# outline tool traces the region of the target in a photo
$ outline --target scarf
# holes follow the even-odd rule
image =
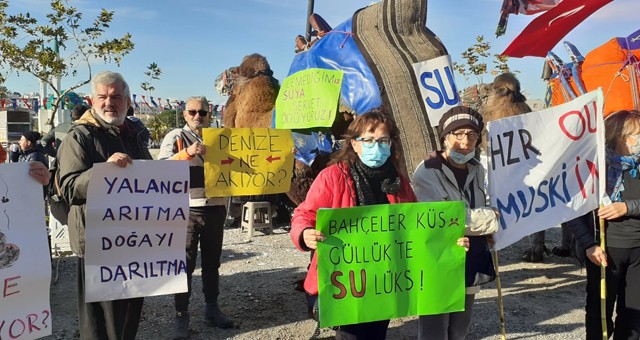
[[[354,181],[357,197],[357,204],[361,206],[368,205],[389,203],[386,194],[396,194],[400,188],[400,178],[392,162],[389,160],[379,168],[372,168],[367,166],[358,158],[356,162],[348,168]]]
[[[630,175],[636,180],[639,176],[639,170],[638,172],[640,158],[640,154],[636,154],[627,156],[622,156],[609,149],[606,153],[607,169],[607,193],[613,202],[621,202],[621,194],[624,190],[623,175],[624,171],[629,171]]]

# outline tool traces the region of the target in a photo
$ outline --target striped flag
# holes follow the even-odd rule
[[[562,0],[558,5],[535,18],[511,43],[502,54],[510,57],[514,57],[518,58],[526,56],[532,56],[545,57],[562,38],[593,13],[614,0]]]
[[[561,0],[503,0],[500,19],[496,33],[497,38],[506,32],[508,17],[511,14],[519,14],[530,15],[535,14],[549,10],[558,5]]]

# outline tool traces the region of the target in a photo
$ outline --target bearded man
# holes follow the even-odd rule
[[[85,303],[85,271],[84,266],[86,209],[87,190],[94,164],[108,162],[124,168],[132,163],[132,159],[152,159],[146,146],[143,136],[144,131],[125,117],[131,103],[129,87],[120,73],[106,71],[95,75],[91,82],[93,107],[81,116],[64,138],[57,155],[58,156],[61,191],[65,200],[71,205],[68,220],[71,249],[78,256],[77,269],[77,283],[80,339],[135,339],[142,310],[143,298],[137,298]]]

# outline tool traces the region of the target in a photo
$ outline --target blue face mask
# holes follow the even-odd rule
[[[366,165],[371,168],[378,168],[384,164],[388,159],[390,157],[391,153],[390,145],[385,146],[381,146],[380,143],[376,143],[368,147],[365,143],[362,143],[362,153],[360,157],[361,161]]]
[[[475,154],[476,153],[472,151],[466,155],[455,151],[451,149],[449,151],[449,158],[454,162],[457,164],[465,164],[473,158]]]

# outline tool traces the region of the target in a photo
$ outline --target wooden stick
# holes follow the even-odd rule
[[[601,300],[601,316],[602,334],[603,340],[608,340],[607,320],[606,307],[606,268],[601,262],[600,294]],[[606,254],[605,229],[605,220],[601,218],[599,219],[600,225],[600,246],[603,252]]]
[[[504,308],[502,296],[500,276],[499,274],[498,255],[496,250],[492,250],[493,259],[496,277],[496,281],[498,297],[499,315],[500,320],[501,338],[502,340],[506,340],[506,331],[504,313]]]

